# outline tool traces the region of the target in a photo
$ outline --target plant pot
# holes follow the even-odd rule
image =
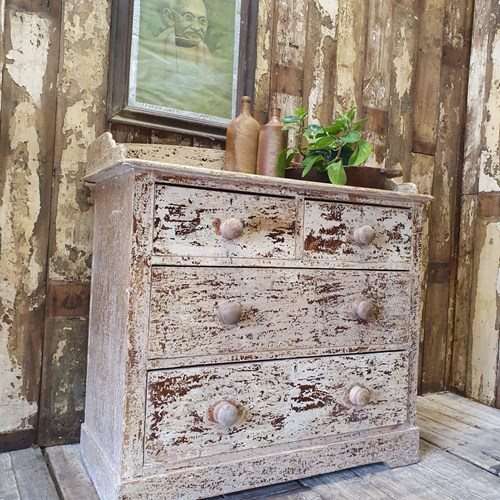
[[[403,174],[401,169],[389,169],[370,167],[365,166],[351,167],[346,166],[345,169],[347,177],[347,185],[351,186],[360,187],[380,189],[384,189],[385,180],[392,178],[399,177]],[[290,168],[285,170],[285,177],[290,179],[303,180],[318,182],[330,183],[328,176],[326,172],[320,172],[313,168],[303,179],[302,174],[302,166],[295,164]]]

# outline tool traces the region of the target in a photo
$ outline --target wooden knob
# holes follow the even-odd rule
[[[375,238],[375,231],[370,225],[366,225],[359,228],[356,228],[353,235],[353,238],[356,243],[360,245],[368,245],[372,243]]]
[[[363,407],[369,405],[371,395],[370,390],[364,387],[358,386],[354,386],[349,393],[349,400],[352,405]]]
[[[244,228],[242,221],[236,218],[229,218],[221,223],[220,230],[222,237],[228,240],[233,240],[239,238],[243,233]]]
[[[373,303],[369,300],[358,300],[353,305],[353,310],[354,316],[358,319],[366,321],[373,317],[374,310]]]
[[[227,428],[234,425],[238,418],[238,409],[236,405],[230,402],[226,401],[222,401],[215,405],[212,411],[213,421],[217,423],[219,426]]]
[[[228,301],[223,303],[219,306],[219,318],[222,324],[227,325],[235,325],[240,322],[241,316],[242,308],[240,304],[236,302],[232,302]]]

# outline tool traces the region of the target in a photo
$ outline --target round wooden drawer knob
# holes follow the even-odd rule
[[[212,413],[213,417],[213,421],[217,423],[220,427],[228,428],[234,425],[238,418],[238,409],[236,405],[230,402],[226,401],[222,401],[217,404],[213,409]]]
[[[356,406],[364,407],[368,405],[370,401],[371,394],[369,390],[363,387],[359,386],[354,386],[349,393],[349,399],[350,403]]]
[[[365,321],[370,320],[373,316],[374,310],[373,303],[369,300],[362,300],[356,301],[353,305],[353,312],[356,318]]]
[[[229,218],[221,223],[220,232],[223,238],[227,240],[233,240],[239,238],[243,233],[244,228],[242,221],[236,218]]]
[[[240,322],[241,316],[242,308],[240,304],[236,302],[228,302],[230,301],[222,303],[219,307],[219,318],[222,324],[227,325],[235,325]]]
[[[353,236],[355,242],[360,245],[369,245],[374,241],[375,237],[375,231],[370,225],[366,225],[355,229]]]

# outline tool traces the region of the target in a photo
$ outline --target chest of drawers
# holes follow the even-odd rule
[[[424,196],[260,177],[130,158],[124,146],[116,145],[107,133],[91,147],[88,180],[95,183],[95,225],[86,409],[81,441],[84,462],[102,499],[198,499],[375,462],[385,462],[392,467],[416,462],[418,455],[418,430],[415,424],[415,409],[419,316],[419,280],[423,206],[428,198]]]

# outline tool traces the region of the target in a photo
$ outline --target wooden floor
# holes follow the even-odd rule
[[[275,500],[386,499],[440,499],[500,499],[500,411],[448,393],[420,397],[418,401],[418,424],[421,430],[421,461],[417,464],[392,470],[381,464],[367,466],[224,496],[218,499],[246,500],[271,498]],[[36,448],[0,454],[0,500],[50,500],[60,498],[71,500],[95,500],[97,496],[81,462],[78,444],[46,448],[44,452]]]

